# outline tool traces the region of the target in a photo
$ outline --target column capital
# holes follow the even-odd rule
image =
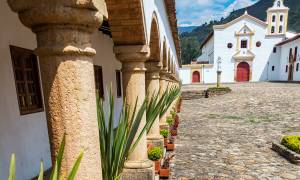
[[[158,61],[159,62],[154,61],[156,62],[151,61],[147,61],[145,64],[147,70],[146,73],[146,80],[153,80],[160,79],[160,73],[162,66],[160,62]]]
[[[65,1],[57,0],[8,0],[8,4],[13,11],[19,13],[19,17],[22,23],[26,26],[30,28],[34,31],[42,27],[61,24],[61,25],[70,24],[88,28],[92,31],[101,25],[103,19],[103,15],[106,14],[106,6],[104,0],[95,1],[93,0],[76,0],[78,1],[70,0],[63,0]]]
[[[97,1],[89,0],[79,0],[75,1],[71,0],[51,0],[8,0],[8,4],[14,12],[17,12],[22,23],[29,28],[35,33],[37,34],[37,47],[36,52],[40,57],[43,56],[94,56],[97,52],[91,47],[90,36],[94,31],[96,31],[103,21],[103,17],[105,6],[105,2],[102,0]]]
[[[114,52],[116,55],[117,59],[123,63],[130,62],[145,62],[149,59],[150,55],[150,49],[148,45],[129,45],[125,46],[114,46]]]

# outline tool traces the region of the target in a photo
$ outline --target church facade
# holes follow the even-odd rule
[[[283,0],[275,0],[274,5],[267,10],[267,21],[262,21],[248,14],[247,11],[241,16],[228,23],[214,26],[213,31],[207,38],[201,46],[202,50],[202,55],[194,62],[190,65],[184,65],[181,70],[180,74],[183,84],[198,83],[216,83],[218,70],[222,71],[221,80],[223,83],[244,82],[254,82],[276,80],[292,80],[292,77],[286,78],[286,74],[280,72],[287,66],[285,65],[281,65],[282,57],[286,62],[286,57],[281,56],[281,51],[285,51],[285,46],[280,46],[282,42],[293,38],[297,35],[287,31],[288,17],[289,8],[284,5]],[[291,72],[294,67],[294,64],[293,67],[289,67]],[[296,57],[295,52],[292,52],[293,56]]]

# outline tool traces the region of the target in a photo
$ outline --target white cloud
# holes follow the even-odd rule
[[[200,25],[211,20],[218,20],[222,17],[224,17],[228,15],[234,9],[238,9],[249,6],[250,5],[256,2],[258,0],[176,0],[178,14],[177,15],[179,25],[182,26]]]

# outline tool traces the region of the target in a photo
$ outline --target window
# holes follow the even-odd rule
[[[275,69],[275,66],[272,66],[272,71],[276,70]]]
[[[117,90],[117,97],[121,97],[122,96],[122,92],[121,77],[121,71],[120,70],[116,70],[116,76]]]
[[[289,55],[289,62],[291,63],[293,60],[293,50],[294,49],[290,48]]]
[[[280,15],[280,21],[283,22],[283,15]]]
[[[280,7],[281,6],[281,2],[279,0],[277,3],[277,7]]]
[[[10,46],[10,49],[14,74],[19,107],[21,115],[29,114],[43,111],[43,105],[41,92],[40,83],[38,64],[37,58],[33,51],[31,50],[20,48],[21,47]]]
[[[233,46],[233,44],[232,43],[228,43],[227,46],[230,50]]]
[[[241,48],[247,48],[247,40],[242,40],[241,43]]]
[[[272,22],[275,22],[276,20],[276,16],[274,14],[272,17]]]
[[[283,31],[283,26],[279,26],[279,33],[282,33]]]
[[[299,63],[297,63],[296,68],[297,73],[299,70]]]
[[[261,47],[261,42],[259,40],[257,43],[256,41],[256,46],[259,47]]]
[[[277,52],[277,48],[275,46],[273,49],[273,53],[276,53]]]
[[[104,93],[103,82],[103,78],[102,67],[100,66],[94,65],[95,81],[96,94],[101,98],[104,99]]]
[[[295,47],[294,56],[294,62],[298,61],[297,60],[298,52],[298,47]]]
[[[286,74],[288,71],[288,65],[286,65]]]
[[[275,33],[275,26],[272,26],[271,31],[272,34]]]

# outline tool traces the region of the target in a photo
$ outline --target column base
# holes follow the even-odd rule
[[[161,123],[160,126],[161,131],[163,129],[169,130],[169,124],[165,123]]]
[[[163,136],[159,135],[155,136],[147,136],[147,144],[151,144],[155,147],[161,147],[163,150],[164,146],[164,140]]]
[[[147,161],[141,163],[139,162],[127,162],[125,163],[125,167],[122,173],[121,178],[123,180],[154,180],[155,176],[154,164],[152,161],[148,160],[145,160]],[[149,167],[146,166],[151,166]]]

